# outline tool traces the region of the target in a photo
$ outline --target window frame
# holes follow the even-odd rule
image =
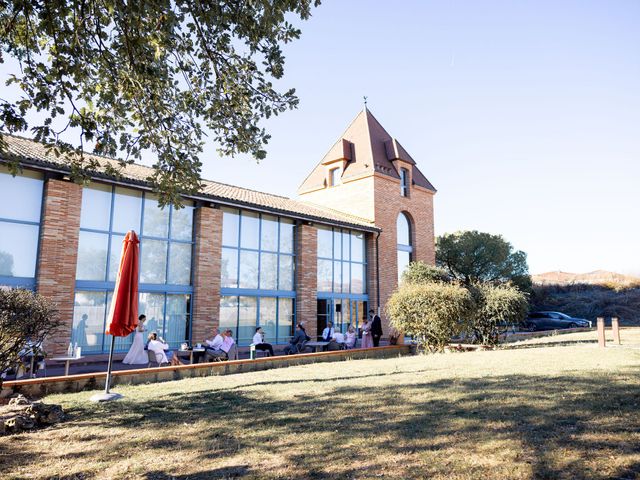
[[[328,185],[329,183],[329,187],[334,187],[338,186],[342,184],[341,178],[342,174],[342,167],[338,166],[332,168],[331,169],[330,167],[328,176],[329,180]]]
[[[400,192],[402,197],[408,197],[409,195],[409,172],[407,168],[400,168]]]
[[[410,216],[406,212],[402,211],[398,215],[396,222],[396,235],[397,253],[402,252],[409,252],[409,263],[415,261],[414,255],[413,226]],[[408,236],[409,244],[403,244],[399,242],[399,236],[398,221],[400,217],[404,218],[407,224],[408,230]],[[398,280],[398,284],[400,283],[403,272],[400,272],[399,265],[397,265],[398,273],[397,271]]]
[[[23,288],[31,290],[35,290],[36,286],[36,279],[38,275],[40,255],[41,241],[43,208],[44,202],[44,192],[47,179],[43,173],[35,170],[25,169],[29,172],[40,177],[37,179],[41,182],[40,195],[40,212],[38,221],[14,219],[10,218],[0,217],[0,226],[4,223],[33,226],[37,227],[37,236],[35,258],[35,265],[33,277],[10,276],[0,275],[0,286],[4,286],[12,288]],[[0,166],[7,167],[3,161]],[[18,173],[17,176],[25,176]],[[5,172],[0,172],[1,175]]]

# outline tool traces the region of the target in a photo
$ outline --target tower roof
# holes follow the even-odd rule
[[[415,184],[435,192],[435,188],[420,171],[412,158],[397,140],[391,136],[366,107],[358,114],[333,146],[329,150],[322,160],[300,186],[298,191],[301,193],[323,187],[326,175],[324,165],[340,160],[344,162],[343,180],[368,174],[378,173],[399,179],[399,172],[393,162],[398,159],[412,166],[412,178]]]

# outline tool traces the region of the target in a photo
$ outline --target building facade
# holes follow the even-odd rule
[[[0,158],[0,286],[30,288],[54,300],[65,327],[45,346],[50,354],[62,354],[70,342],[79,344],[87,354],[103,354],[109,348],[104,334],[124,234],[133,229],[140,235],[140,282],[139,311],[147,315],[147,328],[159,332],[173,348],[186,341],[203,341],[214,327],[231,328],[240,345],[248,345],[258,325],[262,326],[270,343],[287,343],[296,322],[304,322],[308,334],[315,336],[330,320],[343,331],[351,324],[358,327],[370,307],[382,312],[385,336],[389,331],[383,307],[409,260],[434,261],[433,211],[434,189],[405,150],[365,108],[299,188],[299,200],[295,200],[204,180],[201,192],[184,198],[184,208],[161,208],[147,181],[151,169],[138,165],[129,165],[118,179],[96,172],[87,187],[71,182],[65,160],[47,152],[43,145],[20,137],[6,136],[9,148]],[[10,174],[7,163],[18,161],[23,170],[15,177]],[[131,338],[117,338],[116,350],[127,351]],[[115,161],[97,157],[102,166]]]

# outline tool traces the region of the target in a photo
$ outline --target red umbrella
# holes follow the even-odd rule
[[[138,324],[138,307],[139,249],[139,241],[135,232],[131,230],[126,235],[123,241],[122,253],[109,315],[106,333],[113,336],[123,337],[127,336],[135,330]]]
[[[105,333],[112,336],[108,363],[108,367],[104,394],[98,394],[91,397],[91,401],[107,401],[121,398],[121,394],[109,393],[115,336],[122,337],[127,336],[135,330],[138,324],[138,305],[139,241],[135,232],[131,230],[126,235],[123,241],[121,257],[108,319],[108,327]]]

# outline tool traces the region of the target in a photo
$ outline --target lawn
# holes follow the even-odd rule
[[[201,478],[307,478],[312,479],[373,478],[495,479],[566,478],[639,478],[640,472],[640,345],[627,341],[625,347],[600,350],[592,344],[583,344],[357,361],[303,366],[265,372],[185,380],[167,383],[117,388],[127,399],[100,406],[86,402],[91,393],[49,396],[46,401],[62,403],[69,414],[69,421],[48,430],[4,438],[0,443],[0,478],[95,478],[190,479]]]

